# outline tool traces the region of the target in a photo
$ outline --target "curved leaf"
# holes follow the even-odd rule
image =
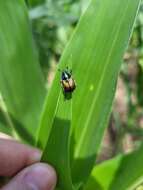
[[[23,0],[7,0],[5,1],[0,1],[0,55],[1,59],[0,66],[0,90],[4,99],[7,109],[15,127],[20,136],[24,139],[33,144],[39,120],[39,114],[41,110],[43,104],[45,93],[44,83],[43,78],[38,61],[38,58],[34,49],[30,27],[28,19],[28,13],[25,5]]]

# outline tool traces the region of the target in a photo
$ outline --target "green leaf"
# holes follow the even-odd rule
[[[71,174],[70,169],[72,172],[72,180],[74,185],[80,185],[86,181],[94,165],[95,161],[104,132],[107,125],[114,95],[117,78],[122,60],[123,54],[127,46],[132,31],[135,18],[139,3],[139,0],[133,0],[131,4],[130,0],[125,1],[101,0],[93,0],[81,18],[74,34],[64,52],[59,65],[59,66],[62,71],[68,65],[73,71],[73,77],[75,78],[77,86],[76,90],[72,93],[72,120],[70,128],[69,124],[64,122],[58,122],[63,120],[68,121],[70,112],[70,105],[67,109],[69,100],[64,102],[60,97],[60,77],[61,73],[57,70],[53,84],[48,94],[44,110],[42,114],[38,137],[38,145],[44,149],[43,161],[47,161],[53,164],[58,171],[59,181],[59,188],[63,190],[74,188],[70,183],[71,179]],[[67,172],[63,173],[63,167],[64,167]],[[64,175],[67,178],[64,180]],[[70,145],[69,151],[67,150]],[[71,165],[69,166],[69,161]]]
[[[80,22],[70,47],[66,53],[64,59],[67,61],[72,53],[72,57],[73,68],[78,87],[73,100],[73,125],[75,129],[74,132],[75,150],[73,166],[73,181],[76,182],[85,181],[89,175],[94,164],[105,129],[107,125],[115,90],[116,81],[122,61],[123,54],[128,44],[130,36],[132,31],[135,18],[140,1],[133,0],[131,4],[130,0],[125,1],[101,0],[94,0],[91,4]]]
[[[57,73],[54,80],[51,88],[49,92],[48,93],[45,103],[44,110],[42,113],[41,118],[39,129],[37,137],[37,144],[41,149],[45,149],[44,148],[49,137],[53,122],[56,115],[56,111],[59,103],[60,91],[60,82],[59,84],[60,74],[61,76],[60,72],[57,72]]]
[[[85,190],[90,190],[96,188],[99,190],[132,190],[137,187],[137,186],[143,182],[143,169],[142,165],[143,155],[143,144],[140,148],[132,153],[125,155],[121,155],[110,160],[104,162],[98,165],[93,169],[85,188]]]
[[[121,155],[114,158],[103,162],[104,163],[99,164],[93,168],[92,172],[84,189],[85,190],[90,190],[94,189],[103,190],[108,190],[110,185],[112,182],[115,176],[117,171],[120,166],[121,161],[123,157]]]
[[[72,100],[65,99],[62,92],[61,92],[59,96],[59,103],[56,110],[55,115],[52,126],[52,129],[42,157],[42,161],[46,161],[55,167],[56,170],[58,174],[59,179],[58,184],[59,189],[66,190],[72,190],[73,188],[71,176],[70,161],[69,142],[71,122],[71,106]]]
[[[41,110],[45,94],[45,91],[43,78],[38,61],[37,53],[34,51],[34,47],[32,39],[31,31],[28,19],[28,15],[26,7],[23,0],[7,0],[5,1],[0,1],[0,50],[1,54],[0,73],[0,90],[4,99],[9,115],[12,120],[15,127],[17,131],[22,138],[30,143],[34,143],[34,139],[39,119],[39,114]]]
[[[138,185],[143,182],[143,169],[142,165],[143,157],[143,144],[138,150],[122,158],[120,165],[114,176],[114,179],[110,185],[109,190],[130,190],[134,189]]]

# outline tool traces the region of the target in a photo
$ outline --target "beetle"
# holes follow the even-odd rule
[[[75,80],[73,78],[72,74],[72,70],[69,70],[68,67],[66,69],[62,71],[61,78],[61,82],[60,80],[64,93],[71,93],[75,90],[76,86]]]

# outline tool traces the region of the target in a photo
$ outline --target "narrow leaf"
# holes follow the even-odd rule
[[[110,185],[114,179],[115,176],[117,171],[120,166],[121,161],[123,157],[121,155],[114,158],[103,162],[104,163],[99,164],[93,168],[92,172],[84,189],[85,190],[90,190],[94,189],[103,190],[108,190]]]
[[[120,165],[114,176],[114,179],[110,185],[109,190],[127,190],[131,190],[137,187],[137,185],[143,182],[143,169],[142,165],[143,161],[143,145],[139,148],[140,149],[134,152],[135,153],[130,154],[125,157],[123,157],[120,163]]]
[[[73,188],[71,176],[70,159],[69,144],[71,124],[71,100],[66,100],[62,92],[61,92],[59,96],[59,102],[56,109],[55,116],[53,121],[52,128],[49,138],[42,157],[42,161],[46,161],[54,166],[58,174],[58,183],[57,187],[62,190],[72,190]]]
[[[24,139],[29,141],[29,143],[34,143],[34,139],[39,119],[39,114],[41,110],[45,94],[44,82],[38,61],[38,57],[34,50],[34,47],[32,39],[31,31],[28,19],[28,13],[25,5],[23,0],[7,0],[5,1],[0,1],[0,55],[1,59],[0,68],[0,90],[4,99],[10,116],[13,121],[15,127],[20,136]]]
[[[143,155],[143,144],[138,150],[132,153],[125,155],[121,155],[108,161],[103,162],[103,163],[98,165],[93,169],[85,188],[85,190],[90,190],[96,188],[99,190],[132,190],[138,186],[139,184],[143,182],[143,169],[142,165]]]

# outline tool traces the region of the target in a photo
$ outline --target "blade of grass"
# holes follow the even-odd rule
[[[90,190],[94,189],[103,190],[108,190],[110,185],[112,182],[115,176],[117,171],[120,166],[121,161],[123,157],[123,155],[120,155],[114,158],[103,162],[104,163],[99,164],[93,168],[92,172],[84,189],[85,190]]]
[[[45,94],[45,91],[43,78],[38,61],[38,57],[34,51],[34,47],[29,23],[27,10],[23,0],[8,0],[4,1],[0,1],[0,45],[1,58],[0,69],[0,89],[8,110],[10,116],[13,121],[15,127],[20,136],[21,136],[30,143],[34,143],[34,140],[37,127],[37,124],[39,120],[39,114],[41,110]]]
[[[118,169],[115,174],[111,184],[110,185],[109,190],[126,190],[131,190],[135,188],[139,184],[143,182],[143,169],[142,165],[143,157],[143,145],[141,145],[141,147],[136,151],[130,154],[125,157],[122,158],[119,166]]]
[[[143,170],[142,166],[143,154],[143,144],[139,149],[132,153],[125,155],[121,155],[117,157],[110,160],[104,162],[98,165],[93,169],[85,188],[85,190],[90,190],[95,188],[95,187],[99,190],[128,190],[136,188],[138,184],[142,183],[143,181]]]
[[[59,81],[61,73],[59,72],[57,72],[57,73],[54,80],[51,88],[50,91],[49,91],[45,102],[44,109],[41,116],[41,122],[40,120],[39,130],[37,134],[37,146],[43,150],[49,137],[53,122],[59,102],[60,94],[60,88]]]
[[[55,116],[53,121],[52,128],[51,132],[42,157],[42,161],[47,162],[53,165],[55,168],[58,174],[58,179],[59,177],[57,188],[63,190],[73,190],[72,180],[71,177],[70,160],[69,155],[70,157],[69,150],[69,140],[71,124],[71,106],[72,100],[69,100],[65,99],[62,93],[60,93],[59,98],[59,103],[55,113]]]

